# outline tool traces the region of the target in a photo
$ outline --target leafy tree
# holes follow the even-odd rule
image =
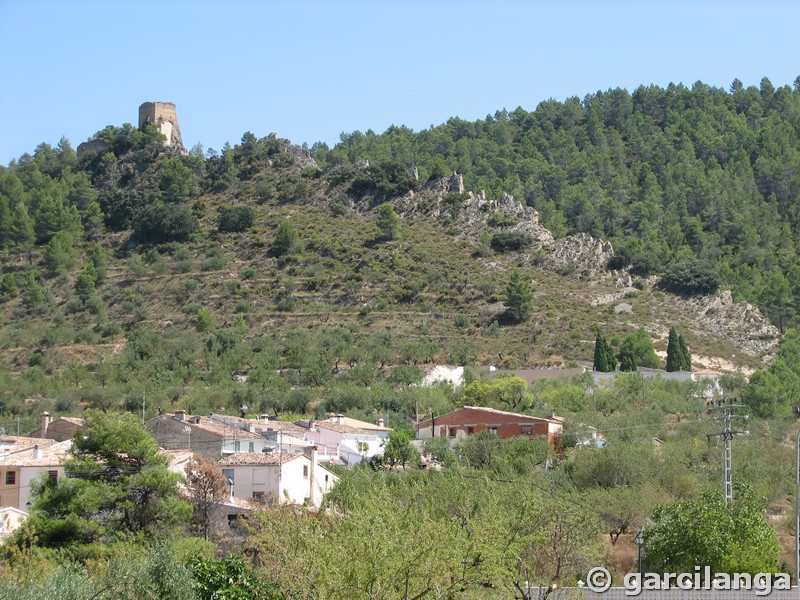
[[[40,310],[45,307],[46,299],[46,292],[44,287],[36,277],[33,272],[28,272],[23,279],[22,288],[22,300],[23,304],[28,311],[33,312]]]
[[[784,418],[792,416],[794,410],[800,409],[800,335],[794,330],[788,330],[778,348],[777,355],[767,370],[758,370],[751,376],[749,384],[744,387],[742,394],[742,401],[749,406],[755,415],[762,418]]]
[[[5,273],[0,280],[0,299],[4,300],[15,297],[19,291],[14,278],[10,273]]]
[[[252,207],[240,205],[236,206],[227,206],[220,209],[218,217],[218,230],[225,232],[243,232],[253,226],[255,217]]]
[[[44,262],[48,270],[52,272],[62,272],[67,271],[73,267],[76,252],[74,246],[74,238],[70,233],[63,231],[59,231],[50,239],[45,250],[44,257]]]
[[[117,538],[140,534],[155,536],[168,532],[171,527],[186,522],[191,512],[187,503],[179,498],[177,484],[180,477],[167,469],[168,458],[158,452],[158,445],[133,414],[116,414],[88,411],[84,414],[85,428],[73,441],[73,455],[64,466],[67,476],[57,482],[45,477],[34,485],[34,503],[28,525],[37,537],[41,546],[60,547],[75,544],[96,542],[105,536]]]
[[[521,273],[518,269],[514,269],[511,273],[509,282],[506,286],[506,294],[505,303],[507,308],[515,317],[519,321],[524,321],[533,308],[533,291],[530,283]]]
[[[719,276],[713,268],[707,264],[697,260],[685,260],[674,263],[665,269],[660,280],[660,285],[665,289],[677,294],[697,295],[714,293],[719,288],[720,282]]]
[[[388,203],[384,203],[379,206],[378,211],[378,217],[376,223],[384,239],[393,240],[397,237],[399,230],[400,220],[392,205]]]
[[[227,490],[226,481],[219,466],[211,458],[203,456],[190,462],[186,469],[186,484],[193,510],[193,520],[202,532],[204,539],[209,540],[212,510],[215,504],[225,499]]]
[[[278,227],[275,241],[272,247],[272,253],[279,257],[292,254],[300,250],[301,244],[299,238],[299,234],[295,225],[291,220],[285,219],[280,223]]]
[[[603,335],[598,332],[596,337],[594,353],[593,370],[600,372],[613,372],[616,367],[616,359],[611,346]]]
[[[635,371],[640,366],[652,368],[657,368],[661,365],[659,357],[655,353],[652,338],[645,330],[640,329],[623,338],[618,355],[621,371]]]
[[[181,203],[199,194],[199,179],[195,173],[187,166],[181,158],[174,157],[165,159],[161,162],[161,169],[159,181],[159,189],[163,192],[163,197],[167,202],[174,203]]]
[[[273,586],[264,585],[241,557],[233,555],[219,560],[210,559],[199,556],[193,557],[189,563],[192,569],[196,592],[199,600],[279,600],[283,598]]]
[[[83,270],[76,279],[75,284],[75,290],[79,298],[84,302],[88,301],[96,293],[95,284],[97,279],[97,275],[94,266],[92,262],[88,262]]]
[[[389,433],[388,441],[384,449],[383,460],[391,467],[400,464],[405,471],[406,464],[418,456],[416,449],[411,445],[412,435],[407,429],[398,429]]]
[[[515,376],[499,376],[490,382],[486,383],[476,380],[467,385],[462,394],[461,401],[462,405],[481,406],[488,406],[510,411],[520,411],[531,407],[533,400],[533,396],[528,390],[527,382],[523,378]]]
[[[192,233],[198,229],[198,220],[192,213],[190,208],[183,204],[157,204],[147,205],[139,211],[134,220],[134,232],[137,239],[143,242],[151,242],[158,243],[174,241],[186,241]]]
[[[713,573],[771,573],[777,570],[780,549],[775,531],[765,517],[765,507],[753,498],[747,488],[738,488],[731,505],[727,506],[721,494],[714,492],[708,492],[698,499],[683,500],[656,508],[651,517],[651,523],[643,529],[645,544],[644,558],[647,571],[666,572],[689,572],[697,565],[708,565]]]

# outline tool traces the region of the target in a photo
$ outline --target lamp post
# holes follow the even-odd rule
[[[634,540],[637,546],[638,552],[638,557],[637,562],[638,568],[638,572],[641,576],[642,570],[642,548],[644,544],[644,538],[643,534],[640,529],[635,536]]]
[[[795,563],[796,579],[800,587],[800,431],[799,429],[797,435],[796,448],[797,452],[796,459],[796,479],[795,502]]]

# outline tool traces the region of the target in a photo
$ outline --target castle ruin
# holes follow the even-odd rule
[[[139,106],[139,129],[143,129],[150,123],[155,124],[159,132],[166,136],[165,146],[174,146],[184,151],[184,148],[179,126],[175,104],[170,102],[145,102]]]

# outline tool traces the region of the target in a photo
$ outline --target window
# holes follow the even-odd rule
[[[252,496],[253,500],[257,502],[263,503],[265,498],[265,492],[261,491],[253,491]]]
[[[235,480],[235,471],[232,469],[223,469],[222,472],[223,476],[226,480],[226,484],[230,484],[230,482],[234,482]]]
[[[307,479],[309,474],[309,472],[308,465],[304,465],[303,468],[303,478]]]
[[[358,452],[365,453],[367,452],[369,448],[369,444],[366,442],[357,442],[357,448]]]
[[[522,427],[521,425],[521,434],[529,436],[532,435],[532,427],[528,425],[528,426],[523,425]]]
[[[467,427],[467,433],[469,434],[473,434],[474,432],[474,427],[470,426],[471,427]]]
[[[254,450],[255,446],[254,447],[254,442],[249,442],[248,446],[248,450],[251,454],[252,453],[256,450]]]
[[[496,427],[489,427],[486,429],[490,432],[489,433],[497,435],[498,431]]]
[[[6,485],[15,485],[16,483],[16,472],[14,471],[7,471],[6,474],[5,481]]]
[[[234,452],[240,452],[241,450],[241,445],[240,441],[236,440],[234,443]]]
[[[456,437],[456,429],[452,428],[448,428],[448,433],[449,437]]]
[[[52,470],[48,471],[48,476],[52,481],[57,482],[58,480],[58,471],[56,470]]]

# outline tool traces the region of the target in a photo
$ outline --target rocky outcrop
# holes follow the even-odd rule
[[[548,255],[541,262],[547,268],[556,269],[573,268],[577,271],[586,272],[592,277],[605,270],[609,260],[614,254],[613,247],[610,242],[605,242],[584,233],[562,238],[553,244]]]
[[[762,314],[758,308],[746,302],[735,302],[730,291],[725,289],[715,295],[689,299],[685,301],[691,306],[696,329],[730,341],[749,354],[754,355],[770,352],[775,349],[780,339],[779,331]]]
[[[294,157],[295,163],[304,169],[307,168],[312,168],[317,169],[318,165],[314,159],[312,158],[308,149],[291,143],[289,140],[284,139],[281,143],[281,151],[289,154]]]
[[[427,183],[425,188],[440,194],[449,193],[463,194],[464,190],[463,175],[453,172],[452,176],[438,178]]]

